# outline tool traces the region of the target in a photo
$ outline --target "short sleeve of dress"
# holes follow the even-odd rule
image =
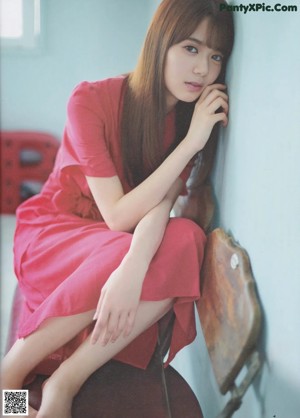
[[[67,121],[65,135],[65,144],[66,150],[69,155],[69,165],[79,166],[84,175],[96,177],[111,177],[116,175],[116,169],[109,152],[109,144],[106,135],[106,125],[110,123],[108,113],[104,111],[109,103],[107,91],[103,87],[103,93],[101,88],[93,83],[83,82],[75,88],[70,98],[67,108]]]

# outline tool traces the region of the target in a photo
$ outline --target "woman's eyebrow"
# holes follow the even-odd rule
[[[221,52],[221,49],[219,48],[215,48],[209,47],[205,41],[201,41],[200,39],[193,37],[189,37],[185,40],[189,40],[194,42],[198,44],[198,45],[205,46],[206,46],[211,49],[217,51]]]
[[[201,45],[206,45],[206,43],[194,37],[188,37],[187,40],[189,40],[193,41],[198,44]]]

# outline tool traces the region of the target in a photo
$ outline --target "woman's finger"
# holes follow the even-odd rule
[[[228,123],[228,116],[223,112],[219,113],[215,113],[213,116],[214,122],[215,125],[217,122],[221,122],[223,127],[226,127]]]
[[[212,90],[208,96],[200,103],[199,102],[199,106],[203,107],[203,106],[207,107],[213,103],[216,99],[221,98],[227,102],[228,102],[228,95],[225,93],[221,91],[217,90]]]
[[[100,296],[96,309],[93,319],[94,320],[96,320],[98,317],[101,310],[102,303],[105,295],[105,291],[104,287],[101,291]]]
[[[132,330],[134,326],[135,318],[136,314],[136,310],[131,310],[128,315],[127,318],[126,324],[124,332],[124,337],[128,337],[132,331]]]
[[[102,308],[99,315],[98,315],[92,334],[91,339],[91,343],[94,344],[95,344],[103,333],[104,332],[102,331],[106,329],[110,314],[109,310],[104,308]]]
[[[124,330],[125,328],[127,317],[128,316],[127,312],[123,312],[119,317],[118,325],[117,326],[114,332],[111,337],[111,342],[115,342],[120,336]]]
[[[211,92],[215,90],[222,91],[226,90],[227,86],[223,84],[213,84],[208,86],[203,90],[203,91],[199,98],[198,102],[201,103],[209,96]]]
[[[101,339],[101,343],[104,347],[109,342],[112,336],[116,330],[118,325],[119,320],[119,316],[120,316],[119,312],[111,312],[107,322],[107,325],[104,333],[102,334]]]
[[[208,108],[209,113],[212,114],[216,112],[217,110],[221,108],[227,114],[229,109],[229,105],[228,105],[227,101],[220,97],[219,97],[213,101]]]

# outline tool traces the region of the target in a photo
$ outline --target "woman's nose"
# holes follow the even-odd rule
[[[194,73],[197,74],[201,75],[203,77],[207,75],[208,74],[209,66],[208,59],[205,57],[199,57],[199,58],[196,63],[194,69]]]

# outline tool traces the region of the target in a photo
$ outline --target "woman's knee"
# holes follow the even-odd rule
[[[186,240],[194,239],[198,240],[202,242],[206,240],[206,236],[202,228],[193,221],[189,219],[179,217],[175,217],[170,219],[169,223],[166,229],[165,236],[170,236],[174,240],[182,241]]]

